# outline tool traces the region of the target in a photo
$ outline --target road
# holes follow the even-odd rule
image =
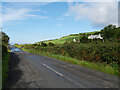
[[[11,50],[10,67],[9,76],[5,83],[3,87],[6,88],[118,88],[118,77],[103,73],[103,72],[98,71],[90,69],[80,66],[67,63],[66,63],[62,61],[51,58],[45,56],[37,55],[31,53],[25,52],[13,46],[11,46]]]

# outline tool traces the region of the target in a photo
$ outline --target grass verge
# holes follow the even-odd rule
[[[8,76],[8,72],[9,64],[10,52],[7,52],[2,58],[2,82],[4,83],[5,80]]]
[[[96,70],[101,71],[105,73],[114,75],[119,76],[120,76],[120,73],[118,69],[119,68],[118,65],[114,68],[110,65],[103,63],[98,63],[90,62],[83,60],[79,61],[81,60],[77,60],[75,59],[70,57],[64,56],[58,54],[54,54],[49,52],[41,52],[33,50],[29,50],[29,49],[22,48],[23,51],[25,51],[33,53],[40,55],[46,56],[60,60],[74,64],[75,64],[89,68]]]

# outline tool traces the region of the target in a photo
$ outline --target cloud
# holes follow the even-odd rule
[[[102,27],[109,24],[116,24],[117,26],[118,14],[118,3],[116,2],[110,2],[104,3],[106,2],[102,3],[104,2],[90,2],[88,3],[74,3],[76,4],[72,3],[69,3],[69,8],[68,13],[66,13],[67,16],[71,16],[70,15],[75,17],[76,20],[86,19],[90,20],[93,26],[96,27]]]
[[[39,2],[41,3],[37,2],[14,2],[8,3],[10,2],[4,2],[2,7],[3,9],[2,17],[3,15],[2,20],[3,18],[2,22],[6,22],[18,20],[22,20],[33,19],[45,19],[50,18],[48,16],[44,16],[44,14],[42,17],[41,13],[47,13],[47,11],[39,9],[37,9],[38,7],[43,6],[51,3],[49,2]]]
[[[26,19],[24,18],[28,15],[26,14],[31,10],[27,9],[23,9],[15,10],[16,9],[12,10],[14,9],[8,9],[7,7],[6,12],[8,13],[3,14],[3,22],[11,21],[13,20],[17,20]]]
[[[39,12],[37,11],[41,12],[43,10],[33,10],[25,8],[19,9],[18,9],[4,8],[4,12],[5,11],[2,15],[3,16],[3,20],[1,21],[5,22],[17,20],[21,20],[32,19],[37,19],[35,18],[40,19],[44,19],[49,18],[47,16],[43,16],[34,14],[30,14],[30,12]]]
[[[35,17],[37,19],[43,19],[48,18],[50,17],[44,16],[36,15],[32,14],[28,14],[28,16],[33,17]]]
[[[36,7],[44,6],[51,3],[52,2],[29,2],[25,1],[27,2],[4,2],[5,4],[4,5],[5,7],[9,7],[19,9],[22,7],[23,8],[35,8],[33,7],[37,8]],[[10,1],[12,0],[8,0]]]

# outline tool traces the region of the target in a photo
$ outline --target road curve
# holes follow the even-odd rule
[[[109,75],[102,72],[90,69],[80,66],[67,63],[66,63],[62,61],[51,58],[45,56],[37,55],[20,50],[13,46],[11,46],[11,50],[10,67],[9,76],[5,83],[3,87],[6,88],[118,88],[118,77],[116,76]]]

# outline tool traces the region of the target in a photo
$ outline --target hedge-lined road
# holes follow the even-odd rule
[[[10,68],[9,76],[6,82],[4,87],[7,88],[117,88],[118,86],[118,78],[115,76],[110,75],[94,70],[93,70],[76,65],[74,65],[58,60],[43,56],[39,55],[36,55],[31,53],[25,52],[13,46],[10,46],[11,48]]]

